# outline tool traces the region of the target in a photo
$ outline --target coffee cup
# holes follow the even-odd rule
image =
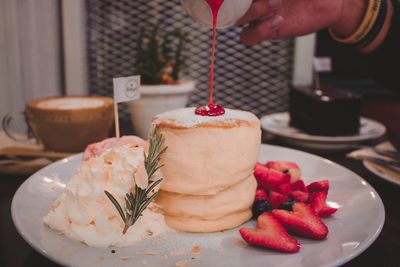
[[[65,97],[50,97],[31,100],[27,103],[24,111],[19,114],[7,114],[2,121],[4,132],[11,138],[19,142],[28,142],[34,140],[37,142],[42,143],[45,149],[61,152],[82,152],[88,144],[100,141],[107,137],[113,124],[113,98],[97,96],[67,96]],[[22,124],[22,120],[27,126],[27,130],[23,132],[17,130],[13,126]]]

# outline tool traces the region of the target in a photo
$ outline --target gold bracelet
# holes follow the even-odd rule
[[[372,28],[376,21],[381,6],[382,0],[369,0],[367,10],[365,15],[361,23],[358,27],[355,32],[348,37],[344,38],[341,38],[335,35],[331,29],[329,29],[330,34],[332,38],[339,42],[349,44],[353,44],[358,42],[366,36]]]

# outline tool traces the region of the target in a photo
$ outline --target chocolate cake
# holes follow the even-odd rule
[[[290,126],[294,127],[313,135],[333,136],[354,135],[359,133],[360,124],[361,100],[360,96],[343,89],[332,86],[325,86],[317,91],[310,88],[292,88],[290,95],[290,104],[289,108],[290,118]]]

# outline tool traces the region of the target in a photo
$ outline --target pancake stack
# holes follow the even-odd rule
[[[260,121],[254,114],[243,111],[227,109],[225,115],[214,117],[201,116],[195,115],[195,108],[186,108],[159,114],[154,118],[153,123],[156,128],[165,138],[165,145],[169,147],[162,159],[163,166],[161,170],[164,180],[156,200],[165,214],[166,223],[171,227],[179,231],[196,232],[214,232],[234,228],[249,220],[252,216],[251,209],[257,185],[256,181],[253,175],[253,169],[258,157],[261,138]]]

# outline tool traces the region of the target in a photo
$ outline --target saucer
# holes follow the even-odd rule
[[[363,165],[371,172],[380,178],[400,186],[400,170],[385,167],[372,162],[367,160],[363,160]],[[376,157],[380,158],[389,159],[381,156],[368,149],[362,149],[353,152],[348,155],[349,157],[357,158],[357,155],[363,155]],[[375,147],[382,150],[391,151],[396,151],[393,145],[389,142],[383,142]]]
[[[381,166],[372,162],[368,161],[363,161],[363,165],[371,172],[375,174],[377,176],[385,180],[398,185],[400,186],[400,172],[387,168]]]
[[[308,148],[316,150],[333,151],[341,151],[364,141],[376,139],[384,135],[386,131],[386,127],[379,122],[366,118],[361,118],[361,124],[359,133],[357,135],[343,136],[327,136],[311,135],[289,125],[290,117],[288,112],[278,113],[267,115],[261,118],[261,127],[265,130],[273,134],[287,143],[295,145],[299,147]]]

